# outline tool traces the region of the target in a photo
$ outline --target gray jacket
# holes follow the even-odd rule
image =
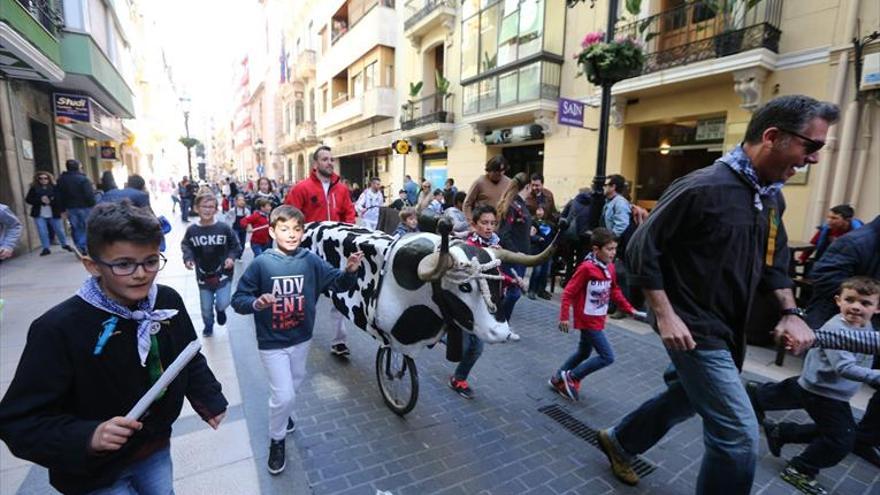
[[[860,365],[860,361],[867,360],[867,356],[846,351],[821,348],[814,348],[809,351],[805,360],[803,371],[797,383],[804,389],[819,396],[847,402],[857,393],[862,383],[867,383],[873,385],[880,385],[880,370],[874,370]],[[821,330],[843,330],[872,331],[870,323],[864,327],[858,328],[848,324],[837,314],[822,326]]]
[[[0,204],[0,248],[8,248],[14,250],[20,238],[22,231],[22,225],[17,216],[13,213],[9,207],[4,204]]]

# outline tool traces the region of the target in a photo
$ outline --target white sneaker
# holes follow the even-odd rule
[[[521,340],[521,339],[520,335],[512,331],[511,331],[509,339],[510,341],[517,342]]]

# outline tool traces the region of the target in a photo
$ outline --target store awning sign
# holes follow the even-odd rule
[[[719,118],[715,118],[698,120],[695,138],[695,141],[718,141],[724,139],[726,118],[721,117]]]
[[[62,93],[54,93],[54,114],[57,123],[64,124],[68,124],[74,122],[84,122],[89,123],[91,120],[91,115],[89,98],[85,96]]]
[[[560,98],[558,104],[558,123],[564,125],[579,127],[583,127],[584,117],[584,110],[585,106],[583,102],[575,100]]]

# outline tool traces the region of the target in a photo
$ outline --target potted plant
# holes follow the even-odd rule
[[[578,76],[584,74],[590,82],[597,85],[612,84],[624,79],[638,75],[643,67],[645,59],[641,44],[636,38],[629,36],[621,36],[610,42],[604,42],[604,32],[595,32],[587,34],[581,44],[583,50],[574,56],[582,69]]]
[[[407,102],[401,106],[402,113],[401,118],[401,125],[404,126],[404,122],[411,121],[414,119],[415,105],[415,99],[421,91],[423,84],[424,83],[420,81],[415,83],[411,82],[409,84],[409,93]]]
[[[443,76],[438,70],[435,70],[435,82],[437,94],[436,103],[436,108],[435,109],[438,114],[439,122],[447,122],[447,116],[446,101],[451,95],[449,92],[450,81]]]

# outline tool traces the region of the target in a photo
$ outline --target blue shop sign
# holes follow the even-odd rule
[[[63,124],[68,124],[74,121],[83,122],[87,123],[91,122],[91,115],[89,98],[86,96],[62,93],[53,93],[54,111],[56,122]]]

